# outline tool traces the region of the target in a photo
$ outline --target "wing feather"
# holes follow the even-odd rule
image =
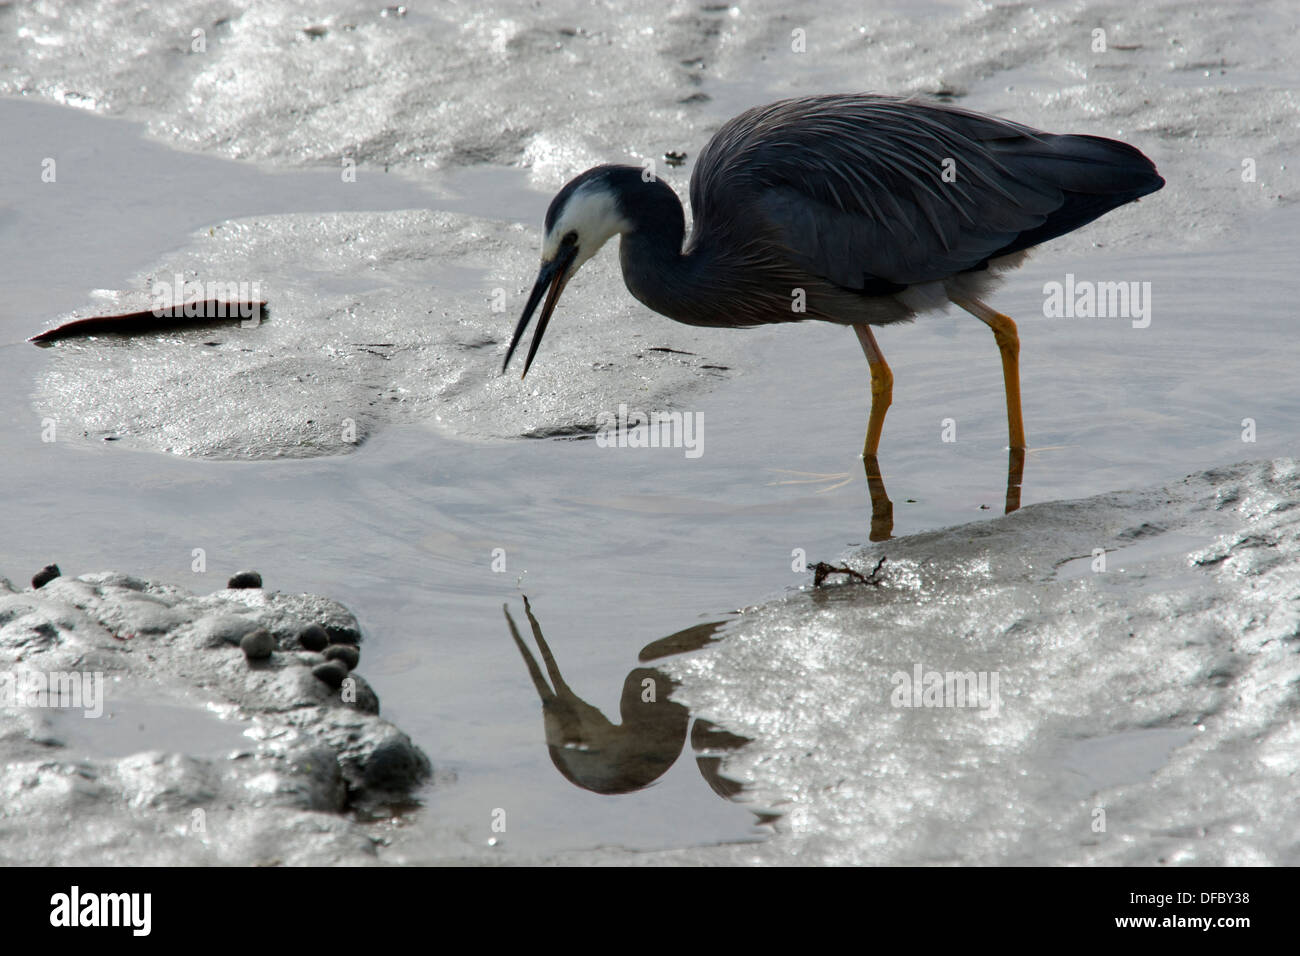
[[[800,267],[845,288],[862,290],[932,281],[984,266],[990,260],[1071,230],[1115,207],[1164,185],[1149,160],[1131,146],[1097,137],[1047,134],[1016,123],[935,104],[866,94],[796,98],[750,110],[724,125],[702,153],[690,185],[697,237],[722,235],[755,253],[764,241],[768,255],[779,253]],[[943,181],[949,159],[956,180]]]

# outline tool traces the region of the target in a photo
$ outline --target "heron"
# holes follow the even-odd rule
[[[871,479],[887,411],[892,402],[893,374],[871,330],[956,304],[991,328],[1001,355],[1010,451],[1007,512],[1018,506],[1026,443],[1020,395],[1019,336],[1014,320],[983,302],[1007,270],[1021,264],[1030,250],[1164,186],[1150,159],[1130,144],[1090,135],[1046,133],[1012,121],[924,100],[866,93],[801,96],[749,109],[725,123],[702,150],[688,186],[694,223],[687,241],[683,208],[675,190],[641,166],[601,165],[581,173],[557,192],[545,215],[540,269],[506,353],[501,372],[505,372],[538,306],[545,299],[523,368],[526,377],[560,297],[572,276],[614,235],[620,235],[620,262],[627,290],[648,308],[681,323],[730,328],[819,319],[852,327],[869,362],[870,406],[863,455]]]

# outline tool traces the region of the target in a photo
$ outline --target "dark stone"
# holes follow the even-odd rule
[[[431,768],[427,759],[404,734],[394,734],[376,747],[365,761],[363,768],[363,779],[365,787],[380,790],[400,790],[407,789],[417,784],[430,773]]]
[[[299,644],[305,649],[318,652],[324,650],[329,643],[329,636],[323,627],[318,624],[311,624],[301,630],[298,635]]]
[[[228,580],[227,588],[235,589],[260,588],[263,586],[261,576],[257,571],[249,570],[245,570],[237,573]]]
[[[340,662],[331,660],[312,668],[312,673],[315,677],[334,689],[338,689],[347,675],[347,668]]]
[[[327,660],[335,660],[345,664],[348,670],[354,670],[359,664],[359,649],[351,645],[341,644],[335,644],[325,648],[324,655]]]
[[[346,626],[328,626],[326,629],[329,639],[329,644],[339,644],[356,645],[360,643],[360,634],[358,630],[354,628]]]
[[[268,630],[261,627],[244,635],[240,641],[240,646],[247,658],[251,660],[259,660],[269,658],[275,648],[275,640]]]
[[[60,568],[55,564],[44,566],[37,574],[33,576],[31,583],[34,589],[39,589],[52,580],[61,576]]]

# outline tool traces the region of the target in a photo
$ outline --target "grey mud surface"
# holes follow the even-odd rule
[[[255,276],[259,297],[270,301],[269,318],[145,336],[108,335],[59,341],[37,391],[36,411],[56,422],[73,440],[120,441],[125,446],[197,457],[247,459],[302,457],[352,452],[383,422],[429,422],[473,438],[573,436],[594,433],[597,413],[626,401],[639,408],[676,408],[728,373],[701,353],[726,333],[675,326],[661,338],[637,334],[639,305],[627,296],[600,295],[622,281],[612,260],[591,271],[596,281],[572,289],[564,302],[572,310],[546,339],[546,356],[521,383],[518,370],[499,376],[502,348],[517,315],[493,310],[494,299],[517,309],[537,260],[526,228],[451,213],[408,211],[275,217],[224,223],[207,231],[140,281],[140,288],[233,276]],[[105,300],[94,314],[150,309],[149,296],[135,293]]]
[[[0,782],[5,810],[0,817],[0,860],[9,865],[279,865],[375,862],[387,841],[383,825],[364,825],[358,815],[401,804],[433,772],[428,759],[406,735],[379,716],[379,700],[358,673],[349,700],[312,675],[325,658],[298,646],[297,633],[309,623],[321,624],[336,641],[359,642],[358,622],[343,606],[323,598],[251,589],[224,589],[203,597],[115,572],[56,579],[33,592],[0,579],[0,662],[15,697],[0,713]],[[56,708],[29,693],[31,674],[102,674],[102,706],[88,708],[89,696]],[[239,639],[259,627],[270,631],[277,645],[269,660],[247,662]]]
[[[743,611],[704,652],[660,661],[692,715],[751,742],[727,758],[726,777],[745,787],[729,796],[768,821],[768,840],[635,853],[613,848],[551,854],[535,862],[598,864],[1297,864],[1300,830],[1291,799],[1300,757],[1300,507],[1300,464],[1280,460],[1219,468],[1160,487],[1033,505],[1007,517],[894,540],[859,551],[849,565],[868,573],[885,556],[879,585],[835,584]],[[444,835],[436,847],[412,831],[341,815],[345,807],[387,800],[429,774],[428,762],[404,735],[369,712],[378,705],[362,681],[356,708],[340,704],[308,671],[320,657],[293,649],[292,633],[312,619],[350,636],[356,621],[339,605],[311,596],[225,590],[203,598],[115,573],[56,580],[37,592],[0,585],[0,645],[9,668],[104,670],[123,728],[85,732],[77,715],[18,709],[4,717],[7,815],[0,822],[7,861],[197,863],[500,862],[500,854]],[[892,699],[896,673],[927,670],[997,674],[1000,707],[901,707]],[[270,628],[280,646],[270,667],[251,670],[233,641],[255,625]],[[130,722],[176,725],[175,749],[131,750]],[[229,728],[202,732],[213,748],[228,735],[231,749],[206,755],[185,752],[185,721],[221,722]],[[131,704],[130,685],[146,680],[150,705]],[[191,832],[194,810],[207,812],[207,833]]]
[[[1030,506],[1005,518],[911,536],[861,551],[850,564],[866,573],[886,554],[880,588],[846,583],[746,611],[711,651],[670,666],[692,711],[756,742],[727,763],[727,772],[748,784],[754,808],[781,814],[771,841],[643,855],[606,852],[577,856],[584,861],[631,863],[1167,865],[1295,865],[1300,862],[1300,822],[1294,800],[1300,741],[1300,463],[1282,460],[1214,469],[1161,487]],[[892,706],[893,676],[920,662],[927,671],[998,673],[1001,708],[995,717],[976,708]],[[1095,549],[1105,549],[1105,571],[1095,571]]]
[[[1058,252],[1109,244],[1194,243],[1235,234],[1242,217],[1293,204],[1285,161],[1298,142],[1285,48],[1274,42],[1280,9],[1271,4],[1084,4],[936,7],[961,42],[926,34],[916,18],[880,10],[867,22],[853,5],[801,10],[799,24],[814,44],[806,57],[790,59],[791,15],[783,2],[745,7],[631,4],[599,11],[574,1],[527,12],[509,1],[396,17],[354,10],[224,2],[157,11],[95,3],[56,10],[38,4],[0,11],[15,29],[0,46],[0,94],[36,97],[144,122],[155,139],[218,156],[339,169],[338,207],[350,200],[341,164],[354,162],[357,178],[397,174],[438,191],[436,172],[482,164],[524,167],[534,187],[548,191],[598,161],[650,162],[684,197],[691,168],[666,169],[666,150],[696,155],[719,124],[741,108],[815,86],[936,95],[1045,128],[1139,139],[1170,182],[1155,201],[1120,211],[1051,247]],[[496,376],[501,354],[535,273],[540,215],[521,226],[517,202],[501,222],[458,213],[268,215],[206,228],[152,269],[122,284],[129,296],[102,298],[75,314],[143,308],[154,279],[258,283],[273,319],[257,329],[188,332],[138,341],[63,343],[36,386],[35,406],[74,439],[111,439],[151,450],[214,458],[302,457],[349,452],[383,422],[426,421],[469,439],[589,434],[599,412],[618,406],[680,410],[743,364],[753,340],[733,333],[688,329],[649,315],[623,291],[611,248],[571,283],[530,380]],[[1247,142],[1262,176],[1248,191],[1231,175]],[[1096,55],[1083,40],[1102,22],[1110,26],[1108,53]],[[93,58],[79,52],[81,35],[104,38]],[[204,31],[204,50],[190,49],[194,29]],[[1077,81],[1044,83],[1045,72]]]

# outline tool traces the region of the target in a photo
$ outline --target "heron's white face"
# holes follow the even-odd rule
[[[612,237],[631,228],[631,224],[621,215],[615,194],[597,183],[591,183],[581,187],[571,195],[543,239],[542,262],[550,262],[555,258],[565,237],[572,233],[576,236],[577,252],[567,274],[572,275]]]
[[[511,340],[501,368],[505,370],[537,307],[541,304],[541,312],[524,367],[526,375],[548,324],[568,281],[613,235],[630,231],[633,224],[621,214],[617,195],[608,187],[611,167],[597,167],[569,182],[552,201],[546,215],[541,264],[538,275]]]

